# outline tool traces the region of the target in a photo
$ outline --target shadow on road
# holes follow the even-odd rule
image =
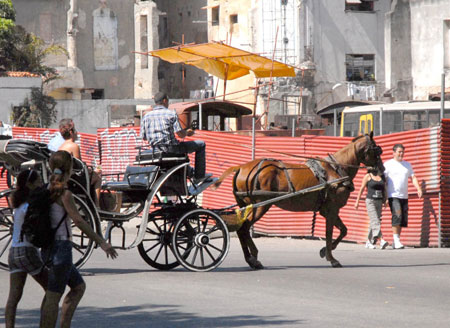
[[[307,322],[300,320],[284,320],[280,319],[276,316],[267,316],[263,317],[250,315],[242,315],[207,317],[202,317],[196,314],[182,312],[177,310],[177,306],[168,305],[145,304],[141,306],[128,306],[108,308],[94,307],[86,307],[80,306],[76,312],[72,324],[72,328],[83,327],[108,328],[119,327],[124,328],[157,327],[161,328],[168,327],[174,328],[201,327],[244,327],[249,326],[256,327],[260,327],[268,325],[273,326],[296,326]],[[17,322],[17,327],[35,327],[39,320],[39,310],[34,310],[22,311],[18,311]]]

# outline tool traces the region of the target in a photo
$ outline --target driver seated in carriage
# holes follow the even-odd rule
[[[143,140],[147,140],[154,151],[160,151],[164,153],[182,154],[186,154],[195,152],[195,171],[193,181],[196,184],[210,181],[211,174],[205,175],[206,159],[205,142],[201,140],[187,141],[180,141],[176,138],[175,134],[180,138],[194,135],[194,131],[190,128],[186,129],[182,129],[176,111],[168,108],[169,99],[166,93],[162,92],[158,92],[154,97],[156,106],[143,117],[140,129],[140,135]]]

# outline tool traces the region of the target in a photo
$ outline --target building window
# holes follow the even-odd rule
[[[104,89],[94,89],[94,90],[91,95],[91,97],[93,100],[100,99],[104,99]]]
[[[230,15],[230,24],[237,24],[238,22],[238,15],[236,14],[232,15]]]
[[[374,0],[346,0],[345,3],[345,9],[346,11],[350,11],[369,12],[374,11]]]
[[[375,64],[374,55],[372,54],[360,55],[362,54],[346,54],[346,81],[375,81]]]
[[[212,19],[212,25],[215,26],[219,25],[219,20],[220,8],[218,5],[217,7],[213,7],[211,11],[212,15],[211,21]]]

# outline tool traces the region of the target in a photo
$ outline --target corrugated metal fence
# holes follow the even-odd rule
[[[441,179],[440,183],[441,193],[441,205],[440,209],[441,217],[441,241],[443,246],[450,247],[450,119],[445,119],[442,121],[441,138]]]
[[[441,213],[442,234],[441,238],[444,245],[449,246],[450,228],[450,206],[448,201],[450,188],[450,120],[444,120],[442,130],[435,128],[417,130],[376,137],[376,141],[384,150],[382,157],[384,162],[392,157],[392,148],[395,143],[402,143],[406,148],[405,159],[411,163],[424,191],[424,197],[419,200],[411,182],[409,188],[409,226],[402,231],[402,243],[411,246],[437,246],[439,242],[439,218]],[[80,143],[83,159],[92,165],[97,165],[100,154],[103,173],[112,173],[121,172],[134,161],[137,151],[136,147],[142,145],[142,141],[139,137],[139,129],[134,127],[99,129],[97,136],[80,133]],[[304,136],[300,137],[256,137],[256,158],[275,158],[292,162],[304,162],[305,159],[289,156],[289,154],[297,156],[324,157],[329,153],[333,153],[351,142],[351,138],[316,136]],[[195,138],[203,139],[207,146],[207,171],[218,176],[228,167],[245,163],[251,159],[252,137],[219,132],[197,131]],[[255,226],[255,233],[284,236],[310,236],[325,238],[325,219],[318,214],[315,223],[311,212],[289,212],[273,207]],[[369,221],[365,207],[365,202],[361,202],[358,211],[354,209],[355,201],[365,170],[360,170],[354,180],[356,190],[351,195],[347,205],[339,211],[341,218],[348,228],[348,233],[345,239],[349,241],[362,242],[366,241]],[[232,179],[230,176],[217,191],[207,190],[201,195],[199,201],[204,208],[223,208],[235,203],[232,193]],[[13,128],[13,137],[48,142],[56,130]],[[392,241],[390,213],[387,207],[383,211],[382,230],[386,240]],[[97,139],[101,145],[99,154],[97,146]],[[443,206],[439,207],[439,197]]]

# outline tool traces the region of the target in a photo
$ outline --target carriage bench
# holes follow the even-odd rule
[[[165,164],[169,163],[178,163],[189,162],[189,157],[185,154],[180,154],[167,152],[163,152],[159,150],[149,149],[151,150],[138,151],[140,152],[136,155],[136,159],[133,165],[145,165],[154,164],[159,165],[163,163]]]
[[[149,166],[142,167],[134,166],[129,166],[127,167],[122,181],[114,181],[105,183],[102,187],[102,189],[114,191],[122,191],[139,189],[146,190],[150,189],[153,183],[156,179],[160,167],[153,165]]]

